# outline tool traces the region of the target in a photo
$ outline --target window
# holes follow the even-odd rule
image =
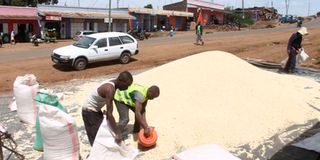
[[[107,39],[104,38],[97,41],[99,42],[96,43],[96,47],[97,45],[98,47],[99,48],[107,47]]]
[[[89,37],[88,37],[84,37],[82,38],[78,41],[73,44],[74,46],[82,48],[89,48],[93,42],[97,39]]]
[[[122,43],[118,37],[109,37],[109,46],[112,46],[121,45]]]
[[[134,40],[128,36],[120,36],[120,38],[123,44],[134,43]]]

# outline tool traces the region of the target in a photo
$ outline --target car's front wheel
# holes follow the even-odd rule
[[[73,69],[79,70],[77,71],[84,70],[86,68],[87,64],[87,60],[84,58],[77,58],[73,66],[75,68]]]
[[[125,64],[129,63],[131,58],[130,53],[126,52],[124,53],[120,56],[120,63]]]

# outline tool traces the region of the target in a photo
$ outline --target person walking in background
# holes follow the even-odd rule
[[[172,37],[174,36],[174,32],[175,28],[174,29],[173,25],[170,26],[169,36]]]
[[[195,29],[196,29],[196,37],[197,35],[196,39],[196,43],[194,44],[199,45],[199,41],[201,41],[201,45],[204,45],[204,42],[202,38],[203,30],[203,29],[202,25],[198,22]]]
[[[123,140],[127,138],[128,136],[128,132],[126,128],[127,125],[129,121],[129,109],[133,111],[135,114],[135,119],[133,133],[135,133],[139,132],[142,127],[145,135],[147,138],[150,134],[150,129],[147,123],[145,113],[148,100],[151,100],[159,96],[160,92],[160,91],[159,87],[155,86],[147,87],[136,84],[131,84],[133,85],[129,86],[127,90],[123,91],[117,89],[114,97],[114,101],[118,111],[119,115],[119,121],[118,126],[120,130],[121,134]]]
[[[288,60],[283,70],[287,73],[293,73],[295,72],[296,62],[296,57],[298,53],[302,50],[302,46],[301,45],[303,36],[308,34],[307,29],[306,27],[302,27],[295,33],[293,33],[289,39],[289,41],[287,47]]]
[[[102,109],[106,104],[106,119],[110,126],[110,127],[115,134],[115,143],[121,143],[121,137],[120,132],[116,124],[113,114],[112,115],[113,109],[113,98],[116,90],[125,90],[133,83],[133,78],[130,72],[126,71],[121,72],[117,78],[109,80],[103,83],[92,91],[87,98],[85,103],[82,109],[82,116],[84,123],[85,129],[87,133],[88,139],[92,147],[94,142],[96,135],[103,120],[103,114]]]
[[[16,43],[15,40],[15,34],[14,30],[12,30],[11,35],[11,44],[15,44]]]

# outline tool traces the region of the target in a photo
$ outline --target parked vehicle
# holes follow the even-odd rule
[[[149,34],[144,31],[139,32],[136,30],[129,30],[127,33],[134,37],[135,39],[140,40],[148,39],[150,36],[150,34]]]
[[[38,46],[39,42],[36,36],[37,35],[32,35],[31,40],[30,38],[31,44],[32,42],[34,46]]]
[[[295,17],[291,16],[285,16],[283,17],[282,17],[278,20],[282,23],[296,23],[297,21],[297,19]]]
[[[98,33],[93,31],[87,30],[84,31],[80,31],[76,32],[75,36],[72,38],[76,41],[77,41],[82,37],[86,35],[88,35],[96,33]]]
[[[10,37],[8,33],[2,33],[2,40],[3,44],[6,43],[10,43]]]
[[[139,50],[138,49],[138,44],[137,40],[130,35],[126,33],[118,32],[106,32],[104,33],[98,33],[84,36],[72,45],[67,46],[58,48],[54,50],[51,56],[52,61],[57,64],[66,64],[72,67],[77,70],[82,70],[86,68],[88,63],[91,63],[101,61],[106,61],[118,59],[120,60],[120,63],[125,64],[130,62],[132,56],[138,54]]]

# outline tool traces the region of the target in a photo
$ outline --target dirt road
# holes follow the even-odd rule
[[[156,38],[144,41],[139,44],[140,52],[131,63],[124,65],[119,64],[117,61],[96,63],[89,65],[87,69],[83,71],[75,71],[70,68],[53,65],[49,56],[54,48],[72,43],[72,41],[65,41],[54,44],[42,44],[38,47],[35,47],[30,44],[18,44],[14,46],[6,45],[5,48],[0,48],[0,93],[11,92],[14,80],[17,76],[30,73],[35,74],[42,86],[52,85],[75,79],[82,79],[110,74],[126,70],[133,70],[151,68],[190,55],[209,50],[220,50],[230,52],[244,59],[260,59],[264,61],[278,63],[286,57],[286,47],[288,39],[293,32],[297,31],[297,28],[291,27],[284,29],[264,30],[259,32],[255,31],[249,32],[230,32],[224,35],[220,33],[207,34],[204,36],[205,42],[205,46],[200,46],[194,45],[194,36],[192,32],[177,36],[171,39],[168,37],[156,39]],[[320,25],[315,24],[308,27],[310,34],[304,38],[303,44],[306,51],[311,57],[307,62],[302,65],[315,68],[320,68],[320,64],[315,64],[320,58],[320,39],[318,35],[320,34]],[[23,56],[25,52],[28,56]],[[43,53],[43,57],[38,55]],[[15,56],[17,58],[11,58]]]

